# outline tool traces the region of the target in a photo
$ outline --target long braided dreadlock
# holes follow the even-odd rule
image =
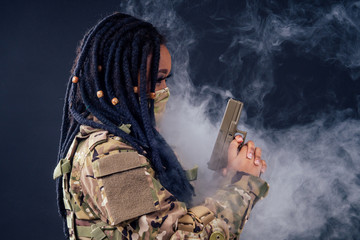
[[[154,100],[147,96],[147,87],[150,80],[150,92],[155,92],[160,55],[160,45],[164,43],[164,39],[151,24],[125,14],[116,13],[103,19],[86,34],[81,42],[66,91],[58,156],[58,161],[65,157],[74,138],[78,132],[81,124],[105,130],[120,137],[139,152],[148,158],[162,185],[166,188],[179,200],[190,203],[193,193],[193,189],[187,179],[183,170],[171,148],[155,128],[154,107]],[[64,207],[61,180],[57,178],[57,197],[59,212],[64,221],[64,232],[68,236],[66,224],[66,212]],[[150,79],[146,79],[147,59],[151,53]],[[131,133],[127,134],[118,127],[123,124],[131,124]],[[87,118],[90,114],[96,117],[100,122]],[[140,74],[140,85],[138,89],[138,74]]]

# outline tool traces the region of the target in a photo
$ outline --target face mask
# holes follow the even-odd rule
[[[156,91],[155,92],[154,106],[155,120],[157,124],[159,124],[162,118],[165,111],[167,101],[168,101],[170,94],[169,89],[167,86],[166,88]]]

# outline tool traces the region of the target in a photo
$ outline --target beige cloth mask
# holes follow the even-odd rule
[[[165,111],[166,105],[168,101],[170,94],[169,88],[167,86],[166,88],[156,91],[155,92],[154,106],[155,120],[157,124],[159,124],[162,118]]]

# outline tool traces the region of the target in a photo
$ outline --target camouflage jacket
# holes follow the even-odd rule
[[[105,223],[108,227],[102,229],[109,239],[210,239],[212,232],[220,235],[220,239],[234,239],[238,237],[242,230],[256,201],[266,196],[268,189],[268,184],[259,178],[245,174],[238,177],[235,182],[219,189],[215,195],[206,199],[203,205],[212,211],[215,217],[212,221],[204,226],[197,220],[196,231],[190,232],[182,230],[177,230],[178,219],[187,214],[188,210],[185,203],[179,201],[161,185],[147,159],[125,143],[120,138],[100,129],[96,129],[86,126],[81,126],[80,131],[76,138],[77,146],[73,159],[69,183],[70,200],[74,210],[77,226],[89,226],[100,222]],[[91,239],[80,236],[79,239]]]

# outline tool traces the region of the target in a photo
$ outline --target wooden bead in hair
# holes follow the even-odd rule
[[[102,90],[98,90],[100,91],[97,91],[97,96],[98,98],[102,98],[104,95],[104,94]]]
[[[114,106],[118,104],[119,102],[120,101],[116,98],[113,98],[111,101]]]
[[[80,79],[76,76],[73,76],[72,81],[73,83],[77,83],[79,80]]]
[[[138,93],[138,88],[139,87],[135,86],[132,88],[134,89],[134,93]]]

